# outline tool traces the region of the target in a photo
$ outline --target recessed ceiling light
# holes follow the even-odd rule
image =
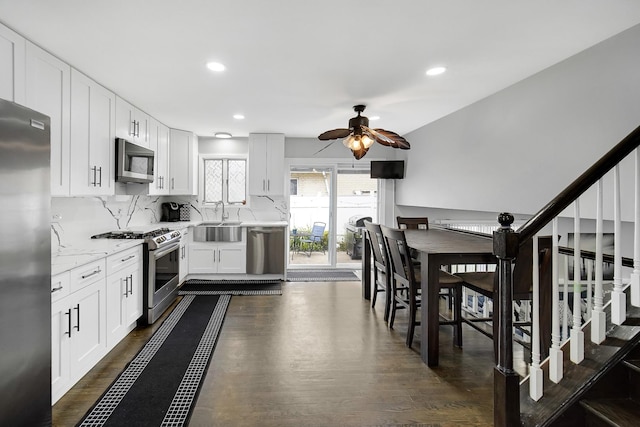
[[[380,116],[372,116],[368,118],[370,121],[375,121],[380,119]]]
[[[427,76],[436,76],[442,74],[446,71],[446,67],[440,66],[436,67],[434,67],[427,70],[426,73]]]
[[[213,135],[217,138],[222,139],[228,139],[232,137],[232,136],[230,133],[226,132],[217,132]]]
[[[245,116],[241,114],[235,114],[234,113],[233,118],[237,120],[241,120],[245,119]]]
[[[224,71],[226,67],[222,64],[217,62],[208,62],[207,64],[207,68],[211,70],[211,71],[220,72]]]

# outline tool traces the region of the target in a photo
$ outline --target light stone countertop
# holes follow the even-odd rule
[[[142,244],[141,240],[97,239],[89,239],[74,242],[52,250],[51,259],[52,270],[50,274],[55,275],[95,261],[113,254],[130,248]],[[135,231],[148,231],[160,228],[168,228],[171,230],[181,230],[190,227],[199,225],[205,222],[211,222],[213,221],[193,221],[163,222],[136,227],[132,227],[128,230]],[[238,225],[247,227],[257,226],[288,227],[287,221],[243,221]]]
[[[113,254],[142,244],[141,240],[96,239],[95,239],[87,239],[86,241],[78,242],[58,248],[51,253],[51,274],[55,275],[103,258]]]

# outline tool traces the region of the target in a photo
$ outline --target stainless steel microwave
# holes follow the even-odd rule
[[[140,146],[123,139],[117,137],[116,142],[116,181],[120,182],[143,183],[151,183],[154,179],[154,151]]]

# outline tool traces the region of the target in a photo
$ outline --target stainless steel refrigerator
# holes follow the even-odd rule
[[[38,426],[51,424],[51,313],[50,286],[51,264],[50,219],[50,117],[14,103],[0,99],[0,222],[2,231],[0,235],[0,426]]]

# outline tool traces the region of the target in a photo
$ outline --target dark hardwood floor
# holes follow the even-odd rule
[[[283,296],[241,296],[232,298],[214,355],[189,424],[193,427],[210,426],[492,426],[493,362],[492,345],[489,339],[465,325],[463,331],[464,349],[452,346],[452,327],[440,327],[441,351],[440,366],[432,369],[422,363],[419,355],[420,337],[418,333],[411,349],[405,348],[406,316],[399,311],[393,331],[383,321],[383,302],[380,298],[375,311],[361,297],[360,282],[328,282],[324,283],[283,283]],[[123,341],[53,407],[54,426],[74,426],[161,323],[157,322],[153,327],[137,329]]]

